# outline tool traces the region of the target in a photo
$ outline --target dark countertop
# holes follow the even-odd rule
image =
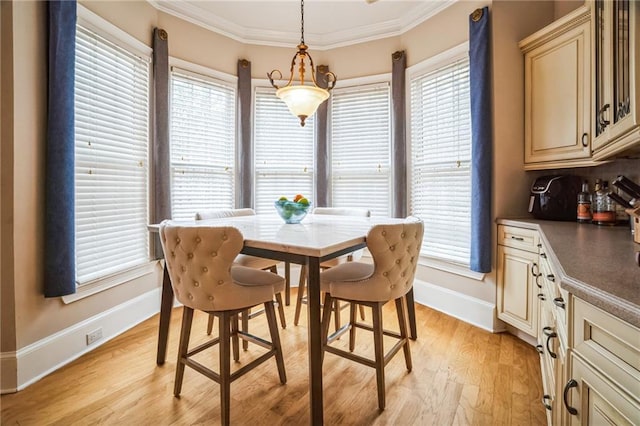
[[[550,261],[555,273],[559,275],[560,285],[569,292],[599,308],[640,328],[640,268],[635,262],[635,252],[640,250],[640,244],[634,243],[629,227],[623,226],[607,227],[569,222],[549,221],[523,218],[521,219],[497,219],[498,224],[514,226],[538,230],[547,249]]]

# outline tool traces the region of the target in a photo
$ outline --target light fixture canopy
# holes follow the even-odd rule
[[[276,89],[276,95],[285,102],[292,114],[300,118],[300,124],[304,127],[306,118],[314,114],[320,104],[329,98],[329,91],[333,89],[337,80],[335,74],[331,72],[324,73],[324,78],[327,84],[327,89],[318,86],[316,78],[314,65],[312,57],[307,51],[308,47],[304,41],[304,0],[301,0],[301,39],[291,63],[289,80],[286,85],[281,87],[274,83],[274,79],[282,80],[282,73],[277,69],[267,73],[270,83]],[[306,70],[305,59],[308,58],[311,71],[311,81],[313,85],[309,84],[305,84],[305,76]],[[298,68],[299,84],[294,85],[294,69],[298,63]]]

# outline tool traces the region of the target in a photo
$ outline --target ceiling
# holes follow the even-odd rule
[[[306,0],[304,6],[304,33],[305,43],[315,50],[324,50],[399,35],[409,30],[450,5],[457,0],[423,0],[419,1],[389,0]],[[252,0],[216,0],[212,1],[192,0],[147,0],[157,9],[244,43],[288,47],[299,43],[301,32],[300,2],[296,0]]]

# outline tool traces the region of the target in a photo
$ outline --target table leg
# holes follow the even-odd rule
[[[415,307],[413,286],[406,295],[407,309],[409,325],[409,338],[413,340],[417,340],[417,329],[416,322]]]
[[[165,263],[162,286],[161,301],[159,324],[159,329],[157,353],[157,365],[161,365],[165,363],[168,340],[169,328],[174,297],[173,289],[172,288],[168,271]]]
[[[322,372],[322,349],[321,316],[320,285],[320,263],[318,258],[311,256],[308,260],[308,284],[307,289],[308,331],[309,365],[310,409],[311,425],[323,425],[323,395]]]
[[[288,306],[290,305],[290,293],[291,289],[290,270],[290,262],[286,261],[285,262],[285,305]]]

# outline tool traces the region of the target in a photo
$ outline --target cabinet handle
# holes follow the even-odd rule
[[[542,403],[546,409],[550,411],[552,410],[552,406],[548,403],[547,404],[547,400],[551,400],[551,396],[547,394],[544,394],[542,398]]]
[[[563,298],[562,297],[558,297],[553,299],[553,303],[557,306],[563,309],[567,308]]]
[[[538,293],[537,295],[538,299],[543,300],[541,301],[545,301],[547,299],[545,298],[543,293]]]
[[[540,257],[544,259],[547,259],[546,253],[542,252],[541,254],[540,252]]]
[[[542,243],[538,243],[537,246],[538,248],[542,248]]]
[[[535,262],[533,262],[531,268],[531,272],[534,277],[538,277],[542,274],[539,271],[539,267],[537,263]],[[534,269],[535,267],[535,271]]]
[[[547,350],[552,358],[557,358],[557,354],[553,352],[549,346],[551,339],[557,337],[557,333],[553,332],[551,328],[552,327],[544,327],[543,330],[543,334],[547,336],[546,346]]]
[[[511,236],[511,239],[513,239],[517,241],[524,241],[524,238],[522,237]]]
[[[588,147],[588,140],[587,142],[588,134],[586,133],[585,132],[582,136],[581,141],[583,147]]]
[[[540,284],[539,279],[540,275],[536,275],[535,277],[535,281],[536,285],[539,289],[542,289],[542,285]]]
[[[578,387],[578,383],[573,379],[570,379],[566,384],[564,388],[563,394],[563,398],[565,407],[571,415],[575,415],[579,414],[577,409],[570,406],[568,400],[568,394],[571,388],[573,388]]]
[[[553,274],[549,274],[545,277],[549,280],[553,282],[555,282],[555,276]]]
[[[539,344],[535,347],[537,351],[540,355],[543,355],[544,351],[544,347],[542,345]]]
[[[604,117],[604,113],[609,109],[610,105],[611,104],[605,104],[599,112],[598,115],[598,121],[600,125],[602,130],[604,130],[604,128],[610,124],[610,121],[605,119]]]

